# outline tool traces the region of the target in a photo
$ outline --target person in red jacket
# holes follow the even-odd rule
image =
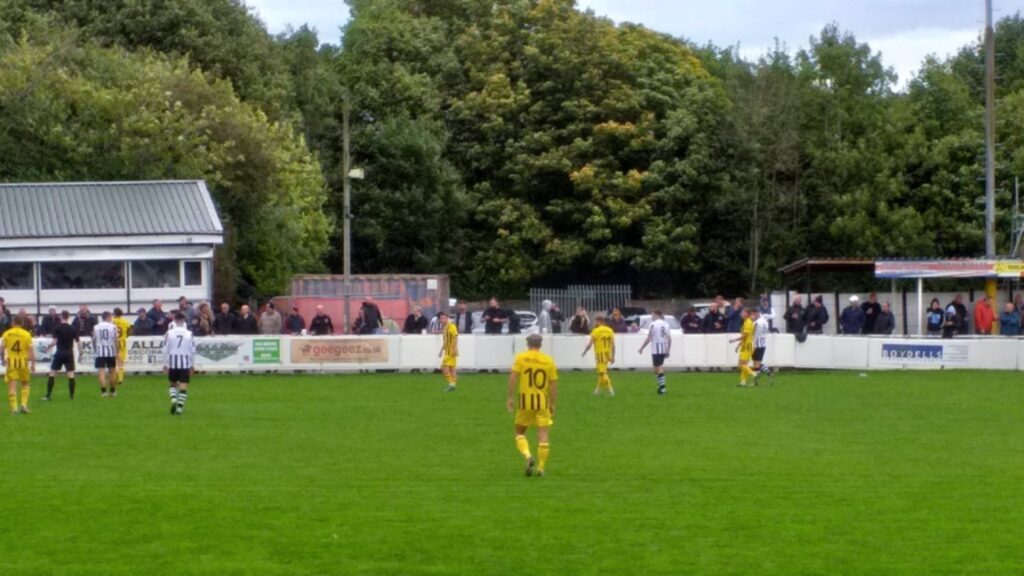
[[[993,311],[987,297],[983,297],[976,303],[974,312],[975,330],[977,334],[988,335],[992,334],[992,329],[995,318]]]

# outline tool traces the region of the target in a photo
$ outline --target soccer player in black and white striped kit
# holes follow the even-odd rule
[[[100,322],[92,329],[92,344],[94,355],[94,365],[97,370],[102,397],[117,397],[115,385],[118,349],[118,332],[112,321],[112,316],[110,312],[103,312]]]
[[[653,319],[647,336],[639,351],[642,354],[647,346],[651,345],[652,362],[655,370],[657,381],[657,393],[664,396],[667,392],[664,365],[665,361],[670,354],[672,341],[669,325],[664,318],[661,310],[654,310],[652,314]]]
[[[188,395],[188,388],[193,367],[196,350],[196,344],[192,334],[185,325],[185,315],[179,312],[175,315],[172,327],[165,335],[164,350],[164,371],[168,374],[169,384],[169,394],[171,402],[170,415],[182,415]]]

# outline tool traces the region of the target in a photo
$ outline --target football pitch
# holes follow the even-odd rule
[[[93,377],[79,378],[79,398],[69,403],[63,379],[51,404],[40,401],[46,381],[35,379],[31,415],[0,418],[3,462],[0,472],[0,574],[463,574],[954,575],[1020,575],[1024,570],[1024,388],[1021,374],[989,372],[781,373],[772,387],[737,389],[735,374],[669,373],[669,396],[657,397],[651,373],[613,373],[617,397],[593,397],[591,373],[565,371],[562,378],[547,477],[526,479],[504,405],[506,374],[463,374],[457,393],[445,394],[440,375],[382,374],[336,376],[196,376],[184,417],[169,416],[166,385],[160,376],[130,378],[118,399],[100,399]]]

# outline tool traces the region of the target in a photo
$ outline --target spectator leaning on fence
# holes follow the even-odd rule
[[[407,316],[403,328],[402,333],[411,335],[422,334],[427,330],[429,323],[427,319],[422,313],[422,308],[417,304],[413,309],[412,313]]]
[[[807,309],[806,318],[806,323],[808,334],[822,334],[824,330],[824,326],[828,323],[829,319],[828,312],[823,303],[823,297],[819,295],[814,300],[812,306]]]
[[[860,306],[864,314],[864,319],[863,334],[875,334],[875,323],[881,311],[881,307],[877,298],[877,293],[871,292],[869,295],[868,300]]]
[[[760,300],[760,304],[758,308],[759,314],[761,318],[767,321],[769,332],[773,332],[775,330],[774,323],[775,316],[769,295],[763,295]]]
[[[91,338],[93,329],[97,323],[97,319],[91,313],[89,309],[86,305],[79,305],[79,311],[72,322],[72,325],[80,337],[87,337]]]
[[[255,335],[259,334],[259,328],[257,320],[248,305],[242,305],[240,309],[240,314],[236,317],[234,326],[232,330],[232,334],[247,335]]]
[[[215,316],[213,329],[215,334],[220,335],[229,335],[233,333],[236,317],[230,306],[227,302],[223,302],[220,306],[220,310]]]
[[[470,334],[473,330],[473,316],[465,302],[459,302],[457,306],[456,311],[452,316],[452,321],[454,322],[459,334]]]
[[[965,335],[968,333],[969,319],[967,308],[963,303],[963,296],[957,293],[950,305],[953,307],[959,324],[956,331],[958,335]]]
[[[306,327],[306,324],[304,319],[299,312],[299,308],[297,306],[293,306],[291,312],[285,321],[285,331],[286,333],[294,336],[302,334]]]
[[[310,324],[310,331],[312,335],[321,336],[330,335],[334,333],[333,323],[330,317],[325,313],[322,305],[316,305],[316,314]]]
[[[131,334],[135,336],[148,336],[153,334],[153,323],[144,307],[137,310],[137,318],[133,325]]]
[[[806,311],[803,306],[801,296],[797,295],[793,299],[792,303],[786,311],[786,332],[792,334],[798,334],[802,332],[806,325]]]
[[[849,298],[849,305],[841,312],[840,323],[841,333],[848,336],[859,335],[863,332],[865,325],[865,311],[861,308],[858,296],[854,295]]]
[[[583,306],[579,306],[570,322],[569,331],[574,334],[581,335],[590,335],[591,324],[589,316],[586,310]]]
[[[987,297],[982,296],[975,306],[974,315],[975,333],[981,335],[991,335],[995,319],[993,310]]]
[[[683,314],[680,320],[680,324],[684,334],[698,334],[702,332],[702,320],[699,315],[695,306],[690,305],[685,314]]]
[[[962,322],[958,315],[956,307],[951,303],[946,309],[942,329],[942,338],[954,338],[959,332]]]
[[[43,336],[51,336],[55,328],[63,322],[55,307],[50,307],[48,313],[41,321],[38,331],[38,335]]]
[[[195,336],[208,336],[213,334],[214,318],[208,302],[201,302],[197,308],[192,318],[188,325]]]
[[[502,333],[503,325],[508,322],[508,318],[507,313],[500,307],[498,299],[493,297],[489,301],[487,308],[483,312],[482,320],[484,324],[486,334],[494,335]]]
[[[608,319],[607,325],[612,329],[614,333],[626,333],[628,330],[628,326],[626,321],[619,308],[614,308],[611,313]]]
[[[366,335],[379,333],[383,325],[383,318],[379,307],[374,303],[369,296],[362,304],[361,309],[363,316],[363,322],[359,333]]]
[[[13,318],[8,308],[6,307],[4,298],[0,297],[0,335],[1,335],[12,327]]]
[[[545,299],[542,303],[542,308],[538,316],[538,329],[541,334],[548,334],[552,333],[552,325],[551,310],[554,302]]]
[[[283,321],[281,316],[273,302],[268,302],[266,307],[258,322],[260,335],[278,335],[282,333],[283,325]]]
[[[888,302],[883,303],[875,321],[873,333],[879,335],[890,335],[894,333],[895,329],[895,317],[891,310],[891,304]]]
[[[163,309],[162,300],[156,299],[152,301],[152,306],[148,313],[149,316],[153,323],[154,331],[159,334],[163,334],[162,330],[166,329],[166,314]]]
[[[1008,302],[1005,306],[1003,312],[999,315],[1000,334],[1004,336],[1016,336],[1020,334],[1021,316],[1013,302]]]
[[[940,301],[934,297],[931,301],[925,317],[928,335],[933,336],[938,336],[942,334],[945,320],[945,313],[941,306]]]
[[[702,328],[702,332],[707,334],[722,333],[726,333],[727,324],[727,320],[725,316],[719,309],[719,303],[716,301],[710,304],[708,311],[703,319]]]
[[[561,334],[563,331],[563,327],[565,319],[564,315],[561,311],[557,303],[553,303],[550,311],[551,317],[552,334]]]

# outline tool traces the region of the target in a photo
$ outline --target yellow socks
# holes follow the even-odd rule
[[[27,385],[21,387],[20,393],[21,399],[20,397],[21,405],[27,407],[29,401],[30,395],[30,387]]]
[[[121,369],[117,371],[116,383],[119,385],[124,383],[124,377],[125,373],[123,369]]]
[[[744,365],[740,367],[741,379],[741,383],[746,383],[750,377],[754,377],[754,372],[748,365]]]
[[[548,458],[549,452],[549,443],[538,443],[538,470],[543,472]]]
[[[516,446],[518,450],[523,456],[524,458],[528,459],[532,456],[530,451],[529,444],[525,436],[520,435],[515,437]]]
[[[18,398],[16,393],[14,394],[9,394],[8,397],[10,410],[13,412],[18,410]]]

